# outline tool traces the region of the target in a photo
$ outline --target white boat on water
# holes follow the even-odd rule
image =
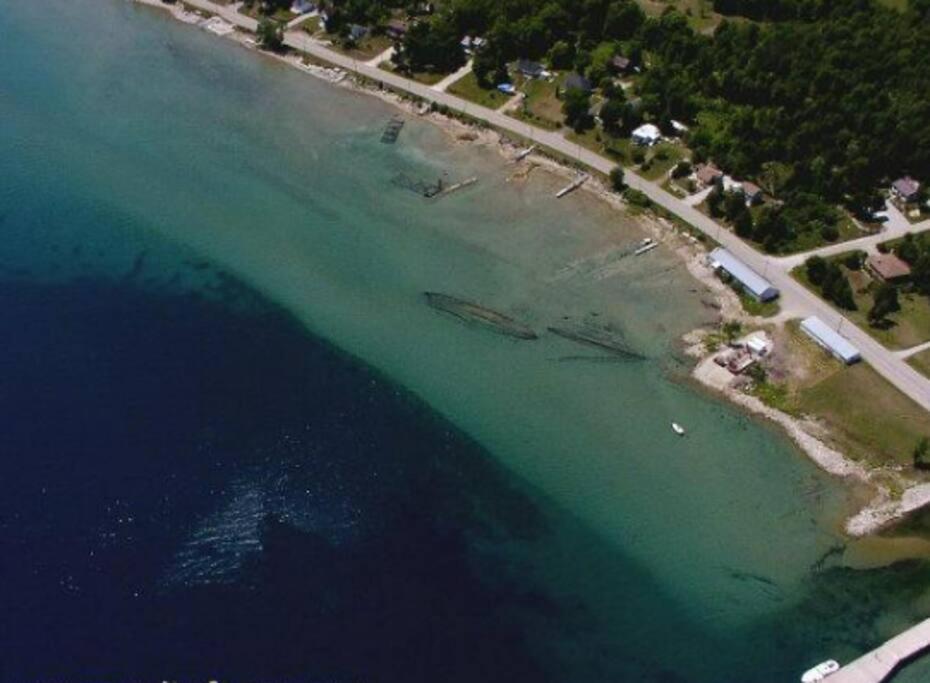
[[[657,247],[659,244],[650,238],[644,238],[641,242],[639,247],[634,251],[634,255],[638,256],[647,252]]]
[[[826,660],[805,672],[801,678],[801,683],[815,683],[826,680],[828,676],[836,672],[840,669],[840,664],[834,660]]]
[[[675,422],[671,422],[671,427],[674,432],[680,436],[683,436],[685,433],[685,429]]]

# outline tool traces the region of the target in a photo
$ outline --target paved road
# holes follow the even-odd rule
[[[818,255],[824,257],[832,256],[855,249],[873,253],[879,243],[902,237],[907,233],[919,233],[930,229],[930,219],[917,223],[911,223],[894,205],[888,202],[884,213],[888,218],[881,231],[875,234],[852,240],[833,244],[806,252],[779,258],[778,263],[784,270],[789,270],[799,265],[812,255]]]
[[[656,204],[671,212],[718,242],[747,264],[769,279],[781,292],[784,308],[805,315],[816,315],[835,328],[858,347],[863,357],[875,370],[925,409],[930,411],[930,382],[895,354],[882,345],[792,278],[777,261],[757,251],[699,211],[655,184],[627,170],[626,181],[629,186],[644,193]],[[329,49],[302,32],[287,32],[284,39],[286,45],[400,91],[405,91],[423,99],[487,122],[496,128],[533,141],[605,174],[609,173],[616,164],[566,139],[559,132],[542,130],[501,113],[361,62]],[[258,26],[256,21],[207,0],[185,0],[188,4],[222,16],[231,23],[252,32]]]
[[[445,91],[450,86],[471,71],[472,67],[472,60],[468,60],[466,64],[453,73],[447,76],[432,86],[432,89],[438,91]]]

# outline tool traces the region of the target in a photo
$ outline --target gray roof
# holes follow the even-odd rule
[[[582,75],[573,72],[567,76],[564,85],[566,90],[573,89],[581,90],[585,92],[590,92],[592,88],[590,81]]]
[[[526,75],[533,76],[538,76],[546,69],[541,63],[532,61],[527,59],[519,59],[516,63],[517,70]]]
[[[919,191],[920,183],[909,176],[905,176],[894,181],[893,186],[894,188],[901,196],[908,197],[915,195]]]
[[[845,363],[850,364],[860,360],[861,356],[859,350],[846,339],[831,328],[816,316],[812,316],[802,320],[800,328],[819,344]]]
[[[710,258],[714,262],[715,266],[723,269],[731,276],[741,283],[744,288],[760,300],[766,301],[779,297],[779,291],[769,282],[725,249],[717,248],[710,254]]]

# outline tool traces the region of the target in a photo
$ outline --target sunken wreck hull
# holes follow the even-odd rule
[[[499,334],[523,340],[534,340],[539,337],[531,328],[501,313],[475,303],[463,300],[449,295],[433,292],[425,292],[424,296],[427,303],[430,307],[453,316],[466,323],[479,325]]]

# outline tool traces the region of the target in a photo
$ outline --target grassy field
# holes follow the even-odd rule
[[[832,445],[852,457],[873,464],[899,463],[909,466],[913,449],[921,437],[930,435],[930,415],[889,383],[867,364],[861,363],[848,367],[836,360],[801,332],[796,321],[786,325],[785,342],[792,367],[788,378],[765,384],[757,394],[762,400],[790,414],[810,416],[822,422],[830,431]]]
[[[527,95],[522,104],[513,110],[510,115],[531,124],[553,130],[561,128],[563,123],[562,102],[556,96],[559,80],[551,81],[540,79],[530,79],[520,89]]]
[[[657,180],[666,176],[671,169],[683,158],[690,156],[687,149],[682,144],[670,142],[662,142],[657,145],[645,151],[646,160],[640,167],[640,172],[642,176],[650,180]]]
[[[669,7],[674,7],[688,18],[688,22],[697,32],[711,33],[722,20],[722,16],[714,12],[712,0],[636,0],[648,16],[659,17]]]
[[[278,9],[268,17],[281,23],[286,23],[292,20],[298,16],[287,9]],[[264,16],[259,10],[259,5],[257,4],[249,8],[243,6],[239,8],[239,13],[246,15],[259,20]],[[228,2],[221,2],[218,4],[228,4]]]
[[[312,36],[314,36],[322,30],[322,24],[319,16],[314,16],[305,20],[299,25],[300,29]]]
[[[508,101],[509,97],[494,88],[485,89],[480,86],[474,73],[470,72],[461,78],[448,87],[447,92],[483,106],[496,109]]]
[[[333,45],[333,49],[357,60],[362,61],[367,61],[382,53],[392,45],[392,40],[386,35],[369,35],[354,44],[334,40]]]
[[[911,356],[907,361],[908,363],[922,374],[930,378],[930,350],[926,350]]]
[[[648,149],[636,147],[628,137],[613,137],[597,127],[580,133],[571,131],[566,134],[566,139],[582,146],[624,166],[632,167],[646,179],[655,181],[667,175],[670,169],[689,154],[688,149],[679,143],[665,142]],[[633,158],[635,151],[641,151],[645,156],[645,163],[640,165],[635,164]]]
[[[921,437],[930,435],[930,415],[897,390],[866,364],[860,363],[855,366],[841,369],[813,386],[805,388],[799,394],[798,408],[804,413],[815,415],[823,420],[831,430],[834,440],[841,450],[856,458],[878,464],[892,462],[911,464],[911,452]]]
[[[888,316],[889,323],[887,327],[877,328],[869,324],[867,315],[873,304],[873,296],[867,289],[874,280],[864,271],[851,271],[844,266],[841,266],[851,285],[858,310],[841,312],[885,346],[891,349],[907,349],[930,339],[930,300],[926,297],[912,293],[899,292],[899,301],[901,310]],[[807,278],[803,264],[792,271],[792,275],[809,289],[819,295],[819,290],[812,285]],[[845,255],[837,255],[833,260],[842,261]]]

